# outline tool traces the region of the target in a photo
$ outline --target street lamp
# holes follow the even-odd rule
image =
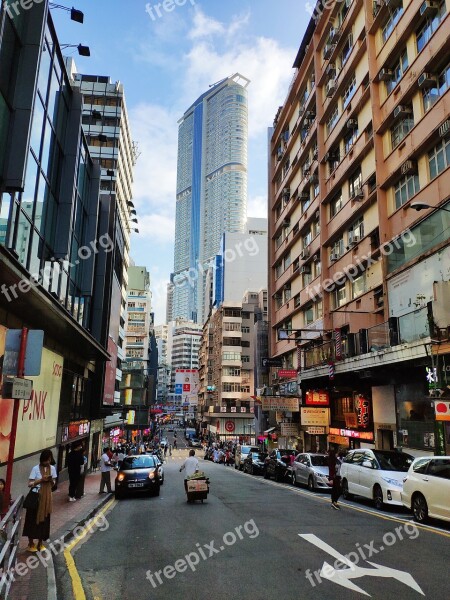
[[[425,210],[427,209],[431,209],[442,210],[446,212],[450,212],[450,209],[443,207],[438,206],[438,207],[433,206],[428,204],[424,202],[416,201],[418,202],[413,202],[408,206],[411,208],[417,211]]]

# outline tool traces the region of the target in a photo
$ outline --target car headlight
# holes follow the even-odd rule
[[[123,473],[119,473],[117,476],[117,480],[120,482],[124,480],[125,478],[125,474]]]
[[[150,479],[154,479],[155,477],[155,471],[151,471],[150,473],[149,471],[148,478]]]
[[[382,477],[383,480],[389,484],[396,487],[402,488],[402,483],[395,479],[390,478],[386,477]]]

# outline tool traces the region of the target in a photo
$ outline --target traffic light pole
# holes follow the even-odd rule
[[[18,418],[20,404],[20,400],[16,398],[13,400],[14,404],[8,457],[7,466],[5,491],[4,496],[4,505],[8,506],[11,495],[11,489],[13,469],[14,456]],[[28,333],[28,328],[22,328],[17,367],[17,378],[24,378],[25,357]],[[2,513],[5,507],[6,506],[2,506]]]

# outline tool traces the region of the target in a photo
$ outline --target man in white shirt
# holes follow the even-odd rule
[[[112,492],[111,487],[111,482],[110,473],[112,469],[112,464],[108,454],[109,448],[105,448],[100,460],[100,464],[101,478],[99,494],[104,493],[104,488],[106,484],[108,494]]]
[[[180,468],[180,472],[185,469],[185,488],[187,491],[187,478],[194,474],[195,472],[199,471],[199,464],[198,460],[195,456],[195,450],[191,449],[189,453],[189,457],[188,457]]]

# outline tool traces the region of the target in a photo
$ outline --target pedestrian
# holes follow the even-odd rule
[[[84,447],[82,447],[81,451],[83,459],[83,464],[80,469],[80,478],[76,490],[76,499],[81,499],[85,495],[84,491],[85,479],[87,472],[87,457],[84,450]]]
[[[105,448],[100,460],[101,479],[99,493],[105,493],[104,490],[105,484],[106,486],[108,494],[112,492],[111,487],[111,476],[110,474],[113,467],[109,457],[108,452],[109,448]]]
[[[340,506],[338,505],[338,501],[341,494],[341,480],[340,471],[342,462],[341,455],[337,456],[334,447],[329,450],[328,464],[329,462],[329,478],[332,482],[331,500],[331,504],[332,508],[336,510],[340,510]]]
[[[167,444],[165,444],[164,449],[164,457],[166,457],[168,449]]]
[[[76,491],[81,475],[81,470],[84,465],[83,452],[83,447],[81,442],[74,442],[73,444],[67,460],[69,480],[69,502],[76,502]]]
[[[172,444],[169,444],[169,455],[172,456]]]
[[[177,449],[177,441],[178,440],[174,439],[173,446],[174,449]]]
[[[125,457],[125,454],[122,447],[121,447],[118,453],[117,457],[118,457],[117,466],[120,470],[122,462]]]
[[[187,479],[199,470],[199,464],[198,460],[195,456],[195,450],[191,449],[189,452],[189,457],[185,460],[183,464],[180,468],[179,471],[185,470],[185,475],[184,484],[185,490],[187,493]]]
[[[37,552],[45,549],[43,542],[50,537],[50,517],[52,510],[52,490],[56,485],[57,475],[55,467],[51,464],[53,462],[53,456],[51,450],[47,449],[41,452],[39,464],[33,467],[29,477],[28,485],[32,494],[36,494],[38,498],[35,506],[26,509],[25,521],[22,535],[28,538],[28,547],[25,549],[30,552]],[[36,538],[38,540],[37,545],[33,542]]]

